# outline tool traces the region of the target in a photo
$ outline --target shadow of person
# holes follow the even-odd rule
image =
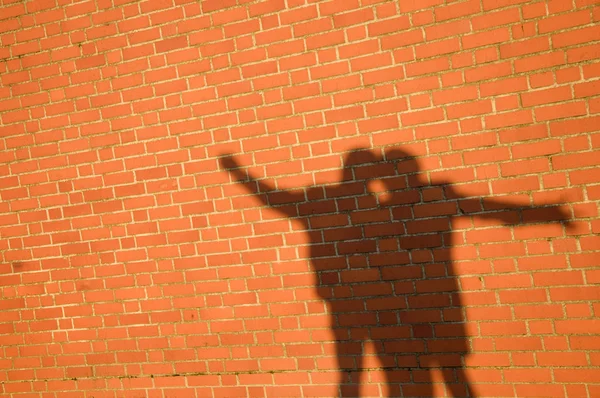
[[[310,238],[309,249],[312,267],[317,277],[317,292],[327,303],[334,337],[335,356],[340,375],[338,395],[344,397],[359,397],[360,378],[365,366],[365,346],[370,342],[384,374],[389,396],[434,396],[433,369],[438,369],[451,396],[474,396],[464,368],[469,345],[459,283],[452,259],[451,250],[454,245],[453,221],[457,218],[472,217],[487,219],[496,224],[514,225],[524,222],[546,222],[568,219],[567,212],[556,206],[536,208],[497,201],[491,198],[463,198],[451,183],[430,184],[413,157],[400,148],[377,153],[370,149],[360,148],[347,153],[344,162],[341,181],[333,185],[320,185],[288,190],[278,190],[265,180],[254,178],[229,155],[221,157],[221,165],[265,204],[300,223]]]

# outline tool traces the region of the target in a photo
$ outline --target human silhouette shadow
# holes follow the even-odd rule
[[[492,224],[514,225],[527,222],[549,222],[569,219],[567,212],[557,206],[540,207],[520,206],[491,199],[463,197],[450,183],[430,184],[411,155],[399,148],[377,153],[361,147],[345,156],[341,181],[334,185],[318,185],[297,189],[281,190],[249,174],[229,155],[221,157],[221,163],[247,190],[253,193],[265,204],[300,223],[310,238],[309,249],[312,266],[317,278],[317,292],[327,303],[335,340],[335,354],[340,374],[338,395],[342,397],[359,397],[360,376],[363,369],[365,343],[371,342],[384,374],[389,396],[434,396],[432,369],[439,369],[451,396],[474,396],[464,368],[469,345],[458,279],[453,264],[451,252],[456,234],[452,234],[452,219],[459,217],[475,217],[488,220]],[[371,186],[380,181],[379,188]]]

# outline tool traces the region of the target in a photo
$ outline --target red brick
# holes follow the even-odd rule
[[[5,389],[7,394],[69,396],[78,391],[106,391],[105,395],[239,396],[335,396],[343,376],[342,395],[353,395],[360,352],[364,348],[362,395],[466,395],[463,378],[468,376],[473,396],[594,395],[598,346],[593,338],[600,309],[598,257],[600,178],[596,171],[600,134],[598,10],[593,0],[530,2],[524,0],[402,1],[368,0],[162,1],[56,4],[36,0],[21,4],[11,0],[1,9],[0,88],[0,261],[6,269],[1,276]],[[233,171],[222,157],[228,154],[250,170]],[[441,381],[430,386],[433,366]],[[464,356],[467,376],[458,373]]]

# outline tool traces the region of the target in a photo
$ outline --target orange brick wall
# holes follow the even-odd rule
[[[600,397],[600,217],[600,3],[596,0],[267,0],[96,0],[0,0],[0,394],[13,397],[172,397],[499,396]]]

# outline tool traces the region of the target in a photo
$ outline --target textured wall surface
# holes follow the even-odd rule
[[[0,395],[20,397],[176,397],[497,396],[600,397],[600,217],[600,3],[596,0],[202,0],[160,0],[34,1],[0,0]]]

